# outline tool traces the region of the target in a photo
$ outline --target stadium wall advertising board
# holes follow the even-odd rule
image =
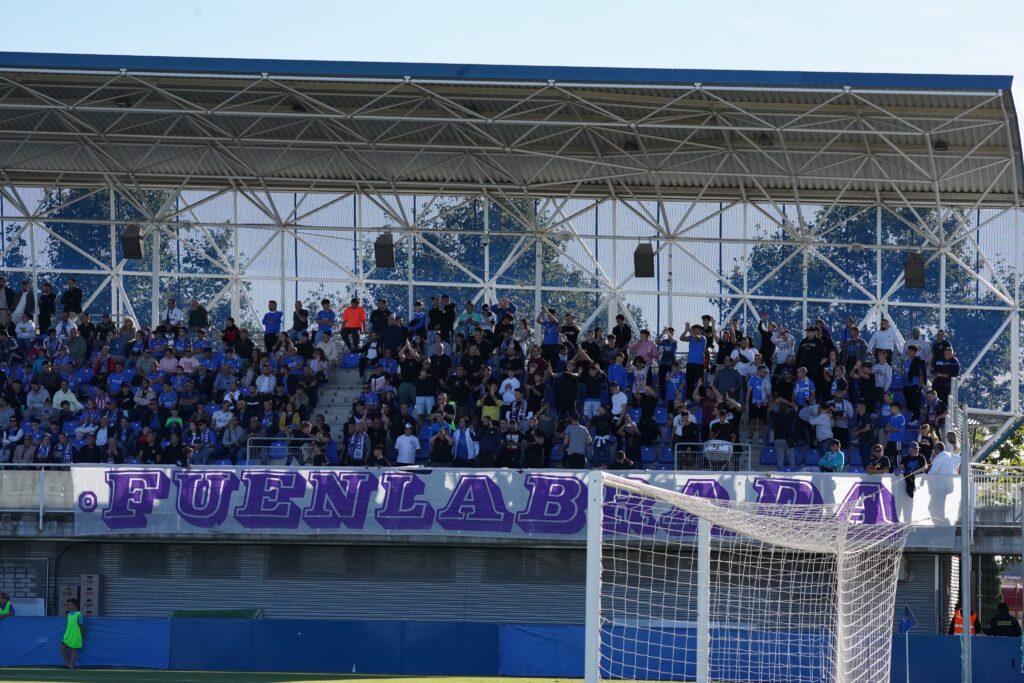
[[[76,535],[137,534],[302,534],[458,536],[584,540],[586,521],[586,471],[428,470],[213,468],[73,468]],[[899,521],[952,529],[959,505],[959,482],[949,477],[919,477],[915,496],[907,496],[904,484],[891,477],[808,474],[707,474],[678,472],[634,472],[627,475],[654,485],[704,497],[742,501],[789,504],[834,503],[838,512],[856,523],[877,524]],[[669,537],[693,534],[688,524],[661,524],[656,533]],[[627,525],[644,520],[641,508],[627,514],[639,516],[616,521]]]

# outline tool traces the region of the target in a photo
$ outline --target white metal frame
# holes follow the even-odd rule
[[[567,290],[593,294],[598,303],[583,324],[602,323],[635,304],[656,326],[677,325],[718,298],[751,327],[760,301],[783,301],[799,307],[801,328],[815,310],[838,304],[863,307],[865,323],[897,306],[936,312],[940,327],[955,323],[959,312],[981,310],[1003,317],[1002,326],[965,365],[965,378],[1009,337],[1009,400],[999,406],[977,406],[995,420],[1020,414],[1020,297],[1024,254],[1019,240],[1020,148],[1010,93],[1001,90],[965,89],[758,86],[716,83],[679,84],[338,76],[220,72],[213,66],[203,72],[0,67],[0,222],[29,237],[32,259],[24,271],[34,279],[62,268],[36,258],[47,240],[57,239],[30,198],[32,187],[82,187],[116,196],[134,207],[152,244],[165,239],[208,260],[209,272],[182,275],[170,264],[101,263],[90,253],[81,254],[109,285],[110,311],[146,319],[158,314],[160,277],[212,278],[224,283],[212,302],[227,301],[234,316],[256,320],[270,295],[283,301],[316,285],[360,294],[394,279],[380,277],[366,258],[366,246],[382,231],[394,232],[397,243],[447,262],[460,278],[452,282],[420,281],[406,271],[407,308],[417,287],[446,287],[474,301],[493,299],[501,291],[531,292],[536,309],[553,290],[541,277],[543,255],[554,251],[566,266],[588,273],[595,285]],[[488,239],[479,273],[432,243],[432,223],[446,207],[468,203],[502,205],[516,222],[512,249],[497,240],[486,210],[478,234]],[[882,283],[883,262],[915,250],[939,266],[938,302],[902,301],[902,279]],[[868,244],[841,241],[843,221],[829,220],[830,210],[844,205],[876,219],[876,238]],[[829,249],[866,251],[875,265],[874,288],[866,287],[828,256]],[[655,243],[660,277],[654,284],[634,279],[629,254],[639,242]],[[766,278],[748,278],[750,251],[762,245],[783,246],[789,253]],[[952,268],[974,280],[985,302],[949,301],[945,287]],[[850,285],[835,296],[815,296],[809,265],[822,263]],[[228,228],[247,234],[225,251],[212,239],[180,239],[183,226],[202,233]],[[784,296],[770,290],[773,278],[798,263],[803,283]],[[151,277],[152,301],[130,302],[124,287],[126,277]],[[532,254],[536,265],[532,281],[507,282],[509,267]],[[312,233],[344,236],[355,252],[351,259],[324,246]],[[145,187],[165,190],[168,200],[154,213],[135,198]],[[130,221],[112,212],[82,226],[108,230],[114,247],[117,227]],[[882,229],[883,219],[901,222],[910,238],[895,243]],[[953,251],[967,240],[975,243],[969,263]],[[716,267],[707,256],[714,249],[729,253]],[[286,266],[289,247],[304,267]],[[1006,278],[993,266],[1002,260],[1011,266]]]

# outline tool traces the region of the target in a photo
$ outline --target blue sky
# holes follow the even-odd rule
[[[1024,13],[1023,0],[860,0],[854,3],[831,0],[733,0],[729,2],[658,1],[637,2],[533,0],[498,2],[440,0],[356,2],[320,0],[121,1],[99,0],[1,0],[0,50],[21,51],[350,60],[611,66],[1009,74],[1024,77],[1024,42],[1019,39]]]

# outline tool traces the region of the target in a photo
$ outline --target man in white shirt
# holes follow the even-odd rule
[[[231,410],[231,404],[226,401],[222,403],[221,408],[213,413],[212,418],[212,425],[215,431],[219,433],[226,428],[234,416],[233,412]]]
[[[36,335],[34,322],[29,318],[27,314],[22,314],[19,320],[15,326],[15,333],[19,347],[21,348],[23,352],[28,352],[34,342]]]
[[[943,444],[939,443],[935,445],[935,453],[933,454],[930,466],[927,472],[928,475],[937,475],[954,476],[959,474],[961,463],[961,457],[951,452],[944,450]]]
[[[83,407],[74,392],[70,391],[68,380],[61,381],[61,388],[53,395],[52,406],[60,407],[63,402],[68,401],[71,413],[76,414],[81,411]]]
[[[269,362],[262,365],[261,374],[257,376],[255,383],[257,391],[257,395],[264,396],[269,396],[273,394],[276,386],[276,377],[271,372]]]
[[[184,317],[183,311],[177,307],[175,299],[169,298],[167,303],[167,307],[161,316],[161,323],[168,327],[177,329],[183,323]]]
[[[413,433],[414,424],[406,422],[404,429],[404,433],[395,439],[395,446],[397,454],[396,462],[401,465],[414,465],[416,460],[416,456],[420,446],[420,442],[417,436]]]
[[[629,398],[621,389],[617,382],[613,382],[610,386],[610,393],[611,415],[616,420],[620,419],[624,410],[626,410],[629,402]]]
[[[503,404],[510,404],[516,400],[515,390],[521,387],[519,380],[515,376],[515,370],[511,368],[507,371],[508,375],[502,382],[499,388]]]
[[[77,330],[77,324],[72,320],[69,312],[63,312],[61,321],[56,325],[57,337],[63,344],[68,338],[72,330]]]
[[[875,357],[877,350],[885,350],[888,354],[889,361],[895,365],[896,358],[902,354],[905,344],[905,340],[896,328],[892,325],[888,319],[882,318],[880,322],[880,328],[873,333],[868,343],[868,350],[872,358]]]

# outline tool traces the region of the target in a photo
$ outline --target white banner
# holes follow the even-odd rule
[[[77,535],[134,534],[256,534],[443,535],[584,540],[586,518],[586,472],[558,470],[385,470],[360,468],[284,469],[251,468],[93,467],[72,469],[75,493],[75,531]],[[918,477],[915,496],[907,495],[904,484],[889,476],[809,474],[713,474],[662,472],[631,472],[626,475],[668,489],[710,498],[781,504],[838,504],[839,513],[858,523],[881,524],[899,521],[951,531],[958,516],[959,481],[948,477]]]

